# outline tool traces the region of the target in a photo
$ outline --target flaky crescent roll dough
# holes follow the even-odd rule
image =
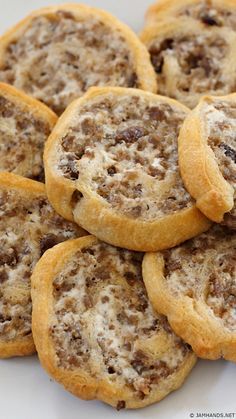
[[[197,208],[184,188],[178,169],[177,138],[180,126],[188,112],[187,108],[171,99],[135,89],[113,88],[92,88],[84,96],[71,104],[59,120],[46,144],[44,157],[46,176],[46,186],[49,199],[56,211],[69,220],[73,220],[91,233],[108,243],[133,250],[148,251],[171,247],[209,228],[210,223]]]
[[[235,199],[236,189],[236,141],[235,137],[236,123],[236,93],[221,97],[203,97],[196,108],[187,117],[180,131],[179,142],[179,161],[181,173],[183,179],[186,187],[192,196],[196,199],[196,203],[198,207],[207,217],[217,222],[224,222],[228,227],[236,229]]]
[[[235,295],[236,283],[236,234],[225,227],[216,225],[207,232],[175,248],[163,252],[146,254],[143,263],[143,277],[149,298],[154,308],[167,316],[169,322],[175,333],[191,345],[195,353],[200,357],[210,359],[217,359],[221,357],[236,363],[236,319],[235,315],[236,299]]]
[[[141,39],[146,46],[151,56],[151,60],[156,73],[159,93],[176,99],[191,108],[196,106],[201,96],[205,94],[220,95],[228,94],[235,91],[236,79],[236,31],[231,30],[227,27],[208,26],[204,26],[201,22],[185,17],[177,19],[172,17],[161,20],[157,25],[148,25],[143,31],[141,35]]]
[[[138,253],[116,248],[98,241],[95,237],[89,236],[61,244],[46,252],[37,265],[32,276],[32,290],[33,308],[32,323],[34,340],[41,363],[51,376],[75,395],[83,399],[99,399],[117,408],[140,408],[160,400],[173,390],[181,385],[195,363],[196,357],[188,346],[172,332],[165,318],[154,312],[147,298],[142,279],[141,265],[143,255]]]
[[[82,95],[92,85],[111,85],[129,87],[136,87],[153,92],[157,89],[155,76],[147,50],[130,28],[105,11],[80,4],[64,4],[41,9],[34,12],[4,34],[0,39],[0,80],[12,84],[45,103],[54,110],[57,114],[61,114],[68,104],[74,99]]]
[[[56,114],[44,104],[8,84],[0,83],[0,171],[6,171],[10,172],[39,181],[44,181],[43,154],[44,144],[57,120]]]
[[[86,233],[74,224],[63,219],[53,210],[48,201],[45,192],[45,186],[41,183],[33,181],[11,173],[2,173],[0,175],[0,228],[1,232],[0,243],[0,258],[1,262],[0,271],[0,358],[29,355],[35,351],[31,330],[31,312],[30,277],[34,266],[45,250],[64,240],[81,236]]]

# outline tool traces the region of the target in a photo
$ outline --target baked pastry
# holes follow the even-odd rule
[[[147,47],[151,57],[152,63],[156,72],[159,93],[165,95],[175,98],[192,109],[197,104],[202,94],[225,95],[235,91],[236,87],[236,32],[227,27],[221,27],[201,24],[203,23],[185,17],[176,19],[171,17],[162,20],[156,25],[148,25],[141,34],[141,39]]]
[[[209,231],[184,243],[178,247],[157,253],[150,253],[145,255],[143,263],[143,276],[148,295],[153,307],[161,313],[167,315],[169,323],[177,335],[181,337],[190,344],[197,355],[204,358],[215,359],[222,357],[228,360],[236,362],[236,319],[235,315],[236,305],[236,232],[230,230],[219,225],[215,225]]]
[[[0,38],[0,80],[12,84],[45,103],[60,115],[70,102],[84,93],[91,85],[111,85],[129,87],[135,87],[156,92],[156,79],[147,50],[133,32],[127,26],[105,11],[79,4],[65,4],[41,9],[33,13],[19,23]]]
[[[32,300],[33,304],[32,325],[34,339],[41,363],[53,378],[63,384],[65,388],[82,399],[99,399],[118,408],[139,408],[158,401],[181,385],[195,363],[196,357],[188,346],[172,332],[165,318],[154,312],[146,295],[142,277],[142,254],[113,247],[97,240],[94,236],[88,236],[61,244],[46,252],[37,264],[32,277]]]
[[[155,25],[162,19],[168,19],[172,17],[176,19],[185,18],[196,20],[207,26],[228,27],[236,32],[236,4],[235,0],[174,0],[160,0],[151,6],[146,13],[146,25]]]
[[[45,146],[44,158],[48,198],[58,213],[67,219],[73,220],[100,239],[111,244],[137,251],[150,251],[171,247],[209,228],[209,222],[200,212],[184,188],[178,169],[177,137],[179,129],[188,112],[187,108],[173,100],[136,89],[114,88],[91,88],[84,96],[69,106],[56,125]]]
[[[197,205],[204,214],[212,220],[225,224],[232,229],[236,229],[236,138],[235,134],[236,130],[236,93],[222,97],[203,97],[199,104],[188,116],[181,129],[179,140],[179,157],[181,173],[186,187],[190,193],[197,201]]]
[[[4,171],[13,172],[22,176],[31,178],[40,181],[44,181],[43,153],[44,143],[57,120],[57,116],[50,109],[40,102],[26,95],[22,92],[7,84],[0,83],[0,171]]]
[[[64,240],[77,237],[84,234],[83,230],[62,218],[54,212],[47,200],[45,193],[45,185],[10,173],[0,173],[0,226],[1,230],[0,245],[0,358],[34,353],[35,349],[31,332],[31,308],[30,285],[30,277],[33,267],[45,250]]]

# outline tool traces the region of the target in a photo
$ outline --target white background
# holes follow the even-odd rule
[[[190,417],[190,413],[234,413],[236,418],[236,365],[223,361],[212,362],[208,361],[199,361],[181,389],[170,395],[158,404],[136,411],[117,411],[97,401],[87,402],[79,400],[62,389],[57,383],[53,382],[42,369],[39,364],[36,356],[19,359],[0,360],[0,419],[110,419],[114,418],[125,419],[157,419],[186,419]],[[145,11],[148,6],[152,4],[153,0],[83,0],[86,4],[106,9],[128,24],[137,32],[141,30]],[[0,33],[4,31],[34,9],[51,4],[65,3],[64,1],[42,0],[0,0]]]

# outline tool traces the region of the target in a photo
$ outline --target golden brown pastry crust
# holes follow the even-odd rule
[[[191,345],[193,350],[199,357],[214,360],[222,357],[230,361],[236,362],[236,336],[235,329],[231,330],[225,326],[221,318],[217,317],[207,304],[205,294],[210,284],[206,284],[207,289],[201,292],[200,297],[192,297],[194,296],[176,294],[168,287],[165,275],[165,262],[163,253],[149,253],[145,254],[143,262],[143,277],[147,292],[154,309],[167,316],[169,322],[175,333]],[[177,277],[176,282],[181,288],[181,284]],[[189,269],[191,277],[191,265]],[[181,258],[179,262],[181,267]],[[198,282],[201,283],[201,277]]]
[[[164,19],[172,17],[174,18],[178,18],[181,11],[181,9],[188,8],[195,5],[199,5],[201,3],[199,0],[160,0],[154,4],[149,7],[146,13],[146,25],[154,25],[158,23],[160,19]],[[236,12],[236,5],[235,0],[211,0],[210,2],[206,1],[201,2],[204,4],[205,3],[209,8],[218,9],[222,9],[228,11]]]
[[[236,50],[236,33],[228,28],[212,26],[205,27],[201,22],[183,17],[176,19],[171,17],[159,21],[158,25],[147,25],[141,34],[141,40],[146,46],[150,53],[154,68],[156,58],[160,55],[156,51],[163,48],[163,57],[156,70],[158,89],[160,93],[178,100],[190,108],[194,108],[202,96],[206,94],[213,95],[224,95],[234,92],[236,80],[235,78],[236,68],[235,60]],[[180,48],[176,53],[175,48]]]
[[[181,108],[186,111],[185,107],[174,100],[164,97],[154,95],[150,93],[135,89],[111,88],[91,88],[86,95],[72,103],[60,118],[46,144],[44,156],[47,194],[49,199],[56,211],[68,220],[73,220],[82,226],[92,234],[104,241],[114,245],[127,248],[133,250],[146,251],[150,251],[168,248],[173,246],[208,229],[210,225],[209,221],[197,209],[194,204],[185,209],[174,212],[150,221],[133,219],[122,214],[117,213],[111,208],[107,204],[98,194],[89,189],[86,184],[81,181],[78,188],[76,182],[66,178],[56,170],[58,145],[60,140],[76,116],[77,109],[91,100],[97,97],[111,93],[118,97],[124,95],[131,96],[134,94],[162,103],[163,102]],[[78,190],[83,193],[83,197],[73,209],[73,194]]]
[[[223,176],[221,172],[215,156],[208,144],[207,127],[204,118],[204,107],[216,103],[221,100],[227,103],[236,102],[236,94],[219,97],[211,97],[207,96],[202,98],[196,108],[188,115],[181,128],[179,138],[179,161],[182,178],[188,191],[196,200],[196,205],[207,217],[216,222],[222,222],[224,214],[232,209],[234,204],[234,189],[230,184]]]
[[[15,191],[30,203],[32,199],[39,198],[46,199],[45,184],[38,182],[10,173],[1,172],[0,175],[0,187],[1,191]],[[8,340],[0,339],[0,358],[6,358],[14,356],[22,356],[29,355],[35,352],[35,348],[32,336],[32,334],[21,337],[17,337],[12,340]],[[10,287],[11,299],[15,300],[18,296],[23,298],[28,298],[30,295],[30,284],[25,280],[23,284],[18,281],[17,285],[11,285]],[[81,228],[75,229],[78,233],[78,236],[86,234]],[[4,282],[2,282],[0,287],[3,292],[5,288]],[[18,304],[20,304],[21,299],[20,297]]]
[[[1,358],[8,358],[18,356],[28,356],[34,354],[36,350],[35,347],[32,337],[28,338],[21,341],[12,342],[8,342],[7,346],[6,344],[1,342],[0,345],[0,354]]]
[[[53,16],[56,12],[61,11],[72,13],[74,17],[80,19],[81,17],[88,19],[91,17],[96,17],[113,30],[119,31],[122,35],[133,54],[134,66],[137,75],[139,88],[152,92],[156,92],[157,90],[156,78],[151,64],[149,55],[145,47],[130,28],[105,11],[82,4],[77,4],[70,3],[66,4],[62,4],[57,6],[52,6],[36,10],[5,33],[0,39],[0,69],[4,62],[5,52],[9,44],[20,38],[35,17],[46,16],[50,16],[53,20]]]
[[[43,184],[19,177],[9,173],[0,173],[0,184],[1,188],[9,189],[24,190],[24,194],[29,196],[29,200],[30,199],[35,196],[45,196],[45,187]],[[11,342],[0,342],[0,358],[6,358],[14,356],[23,356],[33,354],[35,351],[35,346],[31,335]]]
[[[34,339],[38,353],[39,358],[43,366],[54,379],[61,383],[64,387],[75,395],[85,400],[98,399],[107,403],[119,409],[119,401],[122,401],[123,407],[132,408],[140,408],[160,400],[166,396],[169,392],[179,388],[194,365],[196,361],[195,355],[191,352],[187,355],[181,366],[169,379],[165,381],[161,387],[153,392],[143,400],[134,398],[132,390],[120,385],[113,381],[112,383],[104,376],[98,379],[84,369],[78,367],[71,370],[58,366],[54,343],[49,334],[49,322],[53,315],[54,317],[52,290],[53,292],[53,280],[69,262],[78,251],[99,242],[94,236],[88,236],[76,240],[72,240],[58,245],[46,252],[37,264],[33,273],[31,280],[32,286],[31,290],[33,303],[32,326]],[[163,342],[157,344],[161,352],[162,345],[167,345]]]
[[[20,107],[24,110],[27,111],[27,110],[36,117],[45,119],[50,125],[52,129],[58,118],[56,114],[49,108],[46,105],[39,101],[26,94],[22,91],[15,88],[15,87],[5,83],[0,82],[0,93]]]
[[[10,103],[12,107],[12,111],[17,113],[22,113],[22,118],[26,116],[35,118],[35,121],[44,124],[50,132],[58,119],[55,113],[45,105],[39,101],[27,95],[23,92],[10,85],[4,83],[0,83],[0,95]],[[43,149],[43,143],[40,151],[35,143],[35,149],[30,147],[29,152],[25,160],[20,164],[18,163],[17,167],[14,167],[13,172],[19,175],[27,177],[33,177],[35,169],[34,167],[35,161],[34,151],[42,159]],[[7,142],[7,136],[3,134],[1,137],[2,143]],[[29,135],[28,138],[34,146],[34,139],[33,135]],[[4,171],[12,171],[4,163]],[[43,172],[43,167],[41,167],[40,162],[36,162],[40,167],[40,173]],[[39,129],[35,128],[36,133],[43,129],[39,124]],[[14,153],[14,147],[13,145],[9,153]],[[3,128],[4,132],[8,135],[7,128]],[[20,138],[19,140],[19,148],[21,151]],[[3,121],[5,117],[3,112]],[[5,156],[2,155],[3,161]],[[18,132],[21,132],[20,127]],[[5,153],[4,148],[2,153]],[[23,131],[26,128],[22,128]],[[12,117],[14,120],[14,115]],[[15,147],[17,147],[16,143]]]

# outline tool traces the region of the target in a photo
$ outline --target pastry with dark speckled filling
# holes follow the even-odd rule
[[[47,106],[9,85],[0,82],[0,171],[12,172],[19,175],[39,181],[44,181],[43,154],[44,144],[57,120],[57,116]]]
[[[176,334],[190,344],[196,354],[200,357],[210,359],[217,359],[222,357],[230,361],[236,362],[236,232],[230,230],[226,227],[215,224],[212,228],[205,233],[190,240],[175,248],[162,252],[145,254],[143,265],[143,277],[149,298],[155,310],[167,316],[169,322]]]
[[[171,247],[208,229],[211,224],[196,207],[195,203],[185,189],[179,173],[177,139],[180,128],[189,111],[185,106],[174,100],[137,89],[128,89],[116,87],[106,88],[92,88],[81,98],[73,102],[61,117],[47,141],[44,154],[47,192],[50,201],[56,210],[67,219],[73,220],[98,238],[113,245],[139,251],[152,251]]]
[[[86,233],[75,224],[66,221],[55,212],[47,200],[44,184],[10,173],[0,173],[0,229],[1,233],[0,242],[0,358],[28,355],[35,351],[31,330],[31,288],[30,279],[32,271],[36,263],[45,251],[56,244],[69,239],[82,236]]]
[[[70,102],[82,95],[92,86],[112,86],[135,87],[154,92],[157,90],[155,74],[151,64],[149,55],[145,47],[130,28],[105,11],[77,3],[47,7],[34,12],[4,34],[0,39],[0,81],[11,84],[46,104],[58,114],[62,113]]]
[[[36,266],[32,278],[32,300],[33,304],[32,325],[34,339],[41,363],[51,376],[76,396],[85,399],[99,399],[117,408],[140,408],[160,400],[172,391],[180,387],[196,362],[196,357],[189,346],[173,333],[165,317],[154,312],[147,297],[142,277],[142,264],[143,254],[114,247],[99,241],[93,235],[59,244],[46,252]]]
[[[146,46],[151,56],[151,60],[156,73],[159,93],[176,99],[190,108],[194,108],[203,94],[216,95],[226,95],[236,91],[236,1],[220,1],[216,0],[210,1],[182,0],[172,1],[166,0],[154,5],[148,13],[146,25],[141,35],[141,39]]]
[[[150,6],[146,14],[146,25],[156,25],[161,19],[170,18],[170,17],[179,19],[184,18],[192,19],[198,21],[206,27],[212,26],[219,27],[227,27],[235,31],[236,31],[236,5],[235,0],[174,0],[158,0],[158,2]]]
[[[236,231],[236,93],[221,97],[203,97],[199,104],[187,117],[181,129],[179,139],[179,161],[182,178],[188,191],[196,200],[196,205],[207,217],[216,222],[221,223],[231,229]]]

